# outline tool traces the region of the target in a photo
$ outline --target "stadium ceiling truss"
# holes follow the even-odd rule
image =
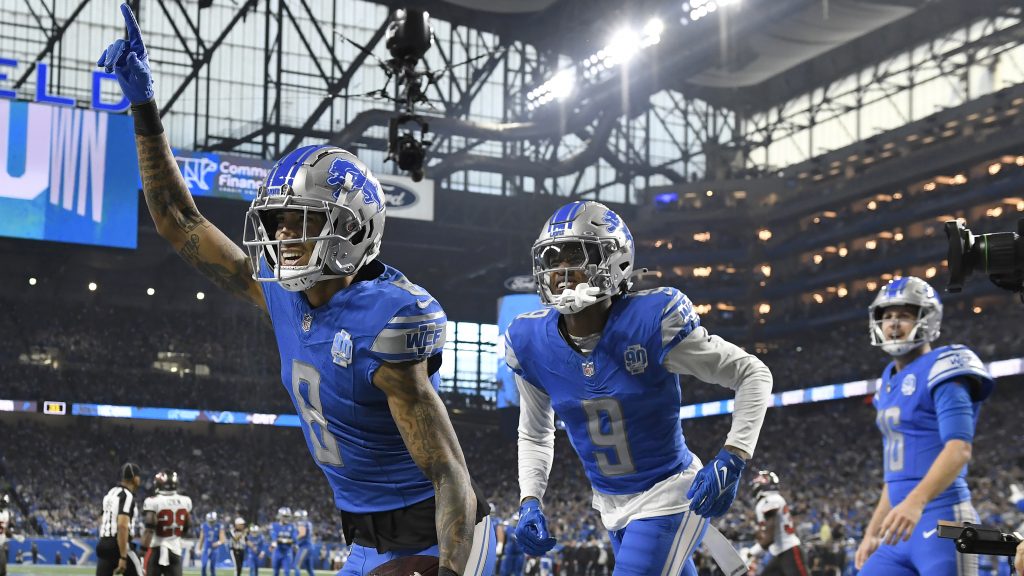
[[[385,77],[378,60],[387,56],[384,41],[391,9],[367,2],[313,2],[309,0],[239,0],[215,3],[210,9],[182,0],[151,0],[142,4],[140,18],[156,73],[158,101],[174,147],[274,158],[309,141],[328,141],[370,152],[370,165],[381,171],[387,140],[387,120],[396,113],[391,103],[370,93],[382,89]],[[734,113],[665,89],[629,111],[606,105],[580,105],[570,113],[556,105],[528,116],[525,93],[566,65],[566,57],[539,51],[534,46],[464,26],[435,21],[436,38],[427,58],[433,70],[447,69],[426,91],[433,106],[418,110],[429,122],[428,175],[443,187],[509,195],[533,193],[624,202],[638,202],[636,190],[704,176],[704,150],[727,145],[736,132]],[[75,4],[27,2],[4,10],[17,16],[0,37],[30,67],[16,77],[15,89],[28,94],[36,61],[46,61],[56,73],[50,76],[50,93],[82,97],[90,88],[63,71],[89,70],[92,45],[119,35],[119,15],[101,3],[83,0]],[[362,3],[373,24],[347,39],[338,32],[351,28],[341,7]],[[251,67],[253,73],[233,87],[220,70]],[[219,102],[239,93],[259,103],[227,109]],[[76,34],[96,37],[86,48]]]
[[[974,85],[976,72],[993,74],[998,61],[1013,68],[1014,77],[1024,77],[1024,62],[1016,49],[1024,45],[1024,9],[1016,5],[965,27],[950,31],[924,45],[878,62],[858,74],[838,79],[803,96],[744,118],[741,123],[747,153],[746,164],[749,169],[770,172],[871,137],[882,131],[905,125],[932,114],[939,108],[956,106],[999,89],[990,77],[991,85],[979,91]],[[940,86],[950,95],[945,102],[933,103],[927,110],[915,109],[915,92],[935,89]],[[788,141],[793,150],[786,158],[773,158],[770,152],[773,143]],[[880,126],[873,106],[881,102],[896,124]],[[816,141],[816,127],[828,125],[834,129],[827,141]]]
[[[425,58],[432,70],[446,70],[425,88],[432,105],[418,110],[430,124],[427,174],[443,188],[503,195],[538,194],[638,204],[645,188],[698,180],[757,176],[875,134],[868,107],[883,101],[905,123],[925,115],[914,109],[912,91],[940,77],[961,102],[971,98],[969,72],[987,65],[1024,42],[1021,7],[1010,6],[965,29],[945,33],[925,46],[878,62],[865,71],[836,81],[763,111],[739,111],[655,85],[615,91],[621,77],[569,101],[571,108],[552,105],[529,114],[525,94],[568,64],[567,58],[514,39],[435,19],[435,44]],[[140,17],[158,72],[158,100],[175,147],[275,158],[303,144],[322,140],[357,149],[376,171],[396,170],[384,162],[388,120],[397,113],[392,103],[378,96],[387,79],[380,65],[391,7],[361,0],[234,0],[205,7],[181,0],[145,1]],[[63,71],[89,68],[97,40],[68,40],[68,36],[117,37],[120,18],[100,2],[81,2],[23,3],[2,9],[6,21],[0,40],[30,65],[13,84],[24,92],[37,61],[51,63],[50,92],[73,95],[88,93],[89,87]],[[827,123],[839,127],[835,143],[816,141],[816,128]],[[784,159],[772,154],[772,145],[789,141],[790,154]],[[684,77],[695,63],[662,70],[663,74]]]

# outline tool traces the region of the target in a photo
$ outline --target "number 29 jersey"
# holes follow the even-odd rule
[[[589,355],[584,355],[566,343],[559,330],[559,314],[548,308],[521,315],[512,322],[506,334],[506,360],[510,369],[527,382],[550,396],[552,407],[565,424],[570,442],[582,461],[585,473],[595,490],[607,494],[618,495],[644,492],[659,482],[686,469],[694,457],[685,444],[679,420],[681,394],[678,376],[663,367],[665,354],[700,325],[700,320],[689,299],[673,287],[624,294],[614,302],[598,344]]]
[[[373,375],[382,364],[428,359],[435,390],[441,382],[437,369],[446,337],[446,315],[437,301],[395,269],[373,260],[362,269],[350,286],[335,293],[328,303],[313,309],[302,292],[288,292],[278,285],[265,282],[262,286],[279,348],[283,383],[297,409],[309,451],[326,476],[333,493],[337,509],[359,514],[401,509],[434,496],[433,486],[413,460],[392,417],[385,393],[373,384]]]
[[[975,425],[981,403],[991,394],[995,383],[975,353],[965,346],[951,345],[937,348],[913,361],[896,374],[893,361],[886,367],[873,400],[877,412],[876,423],[883,435],[884,478],[892,506],[898,505],[927,473],[944,446],[939,433],[937,413],[932,394],[937,386],[952,381],[967,384],[973,404]],[[926,509],[959,503],[971,499],[966,481],[967,465],[951,485],[929,503]]]
[[[192,499],[188,496],[177,494],[158,494],[145,499],[143,503],[143,513],[153,512],[155,516],[155,525],[151,544],[153,548],[164,546],[176,554],[181,555],[183,530],[192,512]]]

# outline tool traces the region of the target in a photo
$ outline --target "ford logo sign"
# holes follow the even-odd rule
[[[533,276],[529,275],[518,275],[508,278],[504,283],[504,285],[507,290],[514,292],[531,293],[536,292],[537,288],[536,282]]]
[[[382,184],[382,188],[387,208],[395,208],[410,207],[417,203],[419,199],[415,192],[406,188],[392,184]]]

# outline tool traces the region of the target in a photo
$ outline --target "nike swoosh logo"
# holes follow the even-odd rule
[[[728,469],[723,466],[718,469],[721,476],[721,487],[723,490],[728,483]]]
[[[936,533],[937,529],[938,528],[923,532],[923,538],[927,539],[934,535]]]
[[[429,298],[429,299],[422,301],[416,301],[416,303],[419,309],[426,309],[430,304],[430,303],[434,301],[434,298]]]

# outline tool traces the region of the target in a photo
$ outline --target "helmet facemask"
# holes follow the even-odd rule
[[[320,200],[301,198],[293,196],[265,196],[254,201],[247,214],[243,243],[248,248],[255,279],[261,282],[277,282],[288,291],[302,291],[310,288],[318,281],[350,275],[356,272],[360,266],[339,263],[353,250],[360,237],[360,233],[365,231],[356,214],[346,207]],[[301,236],[284,239],[276,239],[278,213],[283,210],[293,210],[302,214]],[[304,246],[311,242],[315,243],[307,263],[300,265],[285,263],[281,253],[291,246]],[[320,214],[325,222],[319,230],[315,230],[311,215]],[[269,275],[260,270],[259,261],[261,257],[266,261]]]
[[[609,263],[609,256],[619,250],[618,240],[606,238],[605,239],[581,237],[561,237],[538,241],[533,248],[533,275],[538,286],[542,301],[546,305],[558,307],[563,292],[574,287],[573,272],[580,272],[585,276],[587,284],[599,290],[595,303],[606,300],[619,293],[621,288],[613,283],[613,272]]]
[[[925,281],[913,276],[894,279],[880,289],[875,299],[869,307],[869,332],[872,346],[880,347],[891,356],[900,357],[928,343],[935,341],[940,334],[943,306],[934,289]],[[883,318],[885,309],[898,306],[908,306],[916,309],[916,317],[914,324],[901,340],[888,340],[883,330]]]
[[[883,319],[884,313],[886,308],[880,307],[874,309],[870,325],[871,345],[880,347],[888,354],[895,357],[902,356],[920,347],[930,341],[926,338],[928,331],[927,326],[931,309],[918,305],[916,317],[913,325],[903,338],[898,340],[889,340],[883,330],[883,323],[887,321]]]

